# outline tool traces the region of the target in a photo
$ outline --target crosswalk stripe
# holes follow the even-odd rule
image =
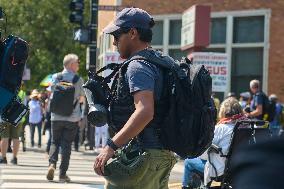
[[[46,177],[48,166],[48,160],[43,153],[27,151],[23,153],[19,153],[18,158],[18,165],[13,165],[9,163],[9,161],[7,165],[0,165],[1,175],[0,173],[1,186],[0,188],[12,189],[55,189],[68,188],[72,189],[76,188],[81,189],[103,189],[104,182],[105,182],[104,178],[99,176],[94,173],[93,166],[94,155],[83,155],[80,153],[75,153],[71,156],[69,168],[67,172],[71,179],[71,183],[59,183],[58,180],[60,161],[60,157],[58,163],[58,168],[55,172],[54,181],[51,182],[47,181]],[[12,154],[7,154],[8,161],[11,160]]]
[[[6,189],[27,189],[25,188],[34,189],[73,189],[77,188],[82,189],[103,189],[103,186],[99,185],[94,185],[90,187],[89,186],[74,184],[71,183],[67,184],[55,183],[51,185],[40,185],[37,183],[29,183],[28,182],[28,187],[22,187],[26,185],[27,185],[27,183],[6,183],[2,184],[1,188]]]

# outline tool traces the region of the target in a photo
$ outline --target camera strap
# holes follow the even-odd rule
[[[115,63],[111,63],[103,67],[96,72],[96,76],[97,75],[102,72],[109,69],[112,70],[113,70],[108,76],[103,79],[103,82],[108,83],[110,83],[111,80],[118,71],[121,66],[120,64]]]

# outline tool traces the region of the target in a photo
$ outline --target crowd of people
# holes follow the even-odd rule
[[[252,80],[249,85],[251,91],[240,93],[239,98],[234,92],[230,92],[221,104],[219,100],[213,96],[216,107],[219,113],[217,123],[215,127],[214,136],[212,143],[222,149],[224,155],[228,154],[229,149],[231,142],[232,133],[237,121],[253,119],[254,120],[263,120],[269,122],[269,129],[272,137],[280,137],[283,126],[284,126],[283,121],[284,116],[283,111],[283,105],[278,100],[277,95],[272,94],[267,97],[260,87],[260,81],[256,80]],[[212,178],[217,178],[223,175],[225,167],[226,157],[217,153],[213,153],[209,155],[207,151],[199,157],[191,159],[185,159],[184,164],[184,173],[182,181],[182,185],[183,189],[191,189],[199,187],[201,183],[193,177],[196,173],[203,175],[205,185],[211,184]],[[208,158],[210,158],[210,162],[209,164]]]
[[[51,86],[46,87],[44,88],[34,89],[30,91],[26,91],[24,82],[22,82],[21,90],[19,92],[18,96],[25,105],[29,108],[29,112],[21,121],[17,127],[8,127],[0,134],[1,138],[1,155],[0,164],[7,164],[6,152],[13,152],[13,158],[11,161],[12,164],[17,164],[17,155],[20,147],[20,143],[22,143],[22,151],[26,151],[28,149],[37,148],[45,151],[47,155],[49,154],[52,142],[52,123],[50,107]],[[85,150],[93,150],[98,153],[105,144],[108,137],[108,126],[106,125],[103,127],[95,129],[87,120],[87,115],[88,107],[86,107],[86,103],[78,103],[78,109],[80,117],[80,121],[76,121],[75,133],[75,137],[73,143],[73,151],[79,151],[81,145],[85,146]],[[42,136],[45,135],[45,141],[42,141]],[[25,138],[29,135],[29,141]],[[37,132],[37,137],[34,136]],[[37,140],[35,142],[35,137]],[[83,94],[83,91],[80,93]],[[29,131],[29,133],[25,132]]]

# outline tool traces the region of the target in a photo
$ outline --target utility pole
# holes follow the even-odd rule
[[[87,60],[89,64],[89,71],[96,71],[96,60],[97,42],[97,37],[98,19],[98,0],[90,0],[90,21],[89,26],[90,38],[90,42],[88,46],[88,60]]]

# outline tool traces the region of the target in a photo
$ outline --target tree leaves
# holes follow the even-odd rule
[[[76,26],[69,22],[69,16],[70,12],[69,7],[70,0],[1,0],[1,6],[4,10],[8,18],[7,31],[5,37],[9,34],[17,35],[25,40],[29,43],[30,49],[27,65],[31,70],[31,80],[27,82],[27,89],[38,88],[41,80],[48,74],[58,72],[62,70],[62,61],[64,56],[69,53],[76,53],[80,58],[80,75],[86,75],[85,62],[86,47],[73,41],[73,28]],[[0,29],[4,30],[3,25],[3,21],[1,21]],[[85,12],[89,11],[85,8]]]

